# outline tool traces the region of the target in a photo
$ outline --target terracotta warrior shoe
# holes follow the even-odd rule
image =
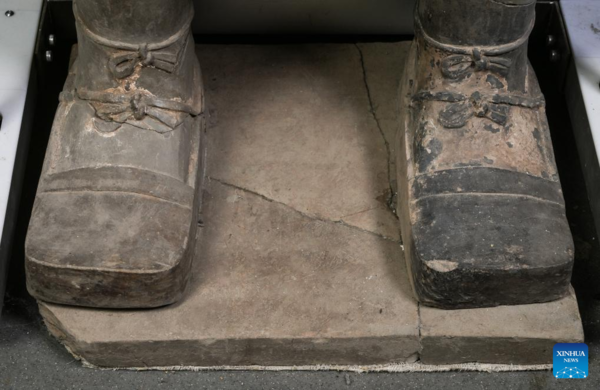
[[[155,0],[148,2],[133,0],[77,0],[74,5],[79,39],[78,53],[60,99],[29,228],[26,246],[26,265],[28,289],[38,299],[55,303],[104,308],[147,308],[171,304],[182,296],[189,276],[195,241],[201,179],[201,140],[204,126],[202,81],[190,28],[193,9],[189,0]]]
[[[398,139],[398,157],[399,207],[407,261],[412,284],[417,298],[423,304],[445,309],[470,308],[535,303],[555,300],[565,296],[569,290],[574,250],[552,148],[545,111],[545,102],[527,58],[527,43],[534,21],[535,0],[420,0],[416,10],[416,33],[402,84],[401,107],[405,110]]]

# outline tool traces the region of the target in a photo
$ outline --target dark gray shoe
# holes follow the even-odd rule
[[[527,43],[534,21],[535,0],[420,0],[416,12],[416,34],[402,84],[401,108],[404,112],[399,135],[399,206],[406,257],[415,293],[419,301],[426,305],[447,309],[523,304],[556,300],[568,294],[573,263],[573,244],[565,214],[564,202],[553,154],[543,98],[535,75],[527,60]]]

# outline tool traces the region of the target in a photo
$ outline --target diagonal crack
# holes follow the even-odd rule
[[[374,210],[378,207],[376,206],[377,207],[372,207],[356,212],[350,213],[352,214],[345,215],[339,218],[341,220],[348,218],[364,213]]]
[[[316,221],[339,225],[355,230],[372,235],[385,240],[400,244],[402,243],[398,241],[386,236],[348,224],[341,220],[331,220],[318,217],[313,215],[307,214],[279,201],[272,199],[252,190],[235,185],[213,177],[208,176],[208,179],[216,182],[224,186],[248,193],[258,197],[268,202],[280,205],[306,218]]]
[[[386,137],[379,119],[375,110],[371,90],[369,85],[364,56],[363,52],[358,43],[354,44],[359,53],[363,76],[364,83],[369,103],[369,110],[375,122],[379,132],[384,142],[386,151],[387,171],[387,175],[389,190],[389,196],[387,202],[388,208],[396,215],[394,203],[395,193],[392,183],[391,160],[391,151],[390,144]]]

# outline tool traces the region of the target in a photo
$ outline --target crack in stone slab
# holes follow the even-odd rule
[[[356,212],[354,212],[350,214],[339,217],[339,220],[343,220],[347,218],[348,218],[365,213],[374,210],[378,208],[376,207],[372,207]]]
[[[387,171],[387,175],[389,190],[389,197],[386,203],[388,207],[397,218],[393,202],[395,197],[395,192],[392,183],[391,160],[391,151],[390,144],[386,137],[375,109],[371,92],[370,85],[369,87],[367,72],[363,52],[358,43],[354,43],[355,46],[359,54],[363,77],[365,87],[369,103],[369,110],[374,120],[385,145],[386,153]]]
[[[419,349],[417,352],[417,362],[421,362],[421,354],[423,349],[422,338],[422,329],[421,308],[421,304],[418,300],[417,303],[417,329],[418,331],[417,338],[419,345]]]
[[[331,220],[318,217],[318,216],[307,214],[277,200],[269,198],[264,195],[252,190],[235,185],[214,177],[208,176],[208,180],[214,181],[224,186],[236,189],[258,197],[268,202],[280,205],[306,218],[316,221],[343,226],[355,230],[375,236],[379,238],[399,244],[403,244],[401,242],[392,238],[348,224],[341,220]]]

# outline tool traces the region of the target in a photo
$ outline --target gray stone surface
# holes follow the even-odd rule
[[[324,44],[287,46],[210,46],[208,51],[200,51],[201,64],[207,79],[210,136],[208,147],[210,176],[256,192],[313,217],[346,223],[398,240],[399,228],[396,219],[387,206],[390,195],[387,142],[393,132],[389,130],[385,140],[372,112],[374,105],[370,96],[376,96],[381,102],[380,94],[368,93],[364,70],[361,52],[357,46]],[[404,50],[399,50],[397,56],[379,56],[382,60],[399,62]],[[396,78],[403,69],[386,68],[388,77]],[[398,89],[386,86],[388,99],[396,100],[395,94]],[[394,115],[394,108],[390,103],[388,117]]]
[[[553,345],[558,342],[571,343],[583,342],[584,336],[575,294],[571,289],[571,295],[561,300],[549,303],[476,309],[452,310],[444,310],[420,306],[420,323],[422,350],[420,354],[421,361],[427,364],[465,363],[469,362],[519,364],[540,364],[551,363]]]
[[[404,71],[406,58],[411,44],[406,42],[402,44],[371,43],[357,45],[361,52],[363,60],[363,65],[365,72],[365,82],[367,86],[371,103],[371,111],[385,140],[389,158],[390,185],[394,193],[397,191],[396,168],[396,135],[399,128],[398,122],[401,108],[397,96],[400,85],[400,78]],[[395,202],[391,205],[395,208]]]
[[[438,333],[429,330],[429,313],[419,318],[419,309],[410,292],[395,216],[386,206],[389,189],[387,142],[392,136],[396,95],[395,84],[400,76],[399,59],[388,54],[406,52],[407,43],[366,45],[200,46],[199,55],[206,79],[209,114],[207,188],[193,276],[186,298],[178,305],[150,311],[100,311],[41,304],[41,311],[51,331],[76,354],[100,366],[242,365],[363,364],[416,361],[421,348],[420,331],[451,341],[455,334],[443,335],[444,320],[435,324]],[[533,340],[546,337],[547,341],[574,339],[581,334],[581,323],[563,315],[577,312],[575,299],[564,302],[564,310],[554,313],[551,306],[487,309],[499,311],[497,317],[487,312],[472,312],[470,323],[474,323],[472,344],[467,331],[453,347],[460,356],[475,347],[479,357],[500,338],[515,337],[527,345]],[[518,318],[524,311],[531,320],[515,335],[501,318]],[[561,331],[540,333],[537,321],[546,321],[544,313],[553,313]],[[497,363],[512,362],[531,350],[514,348],[513,353],[487,359]],[[551,361],[551,353],[541,357],[543,364]],[[507,328],[507,334],[497,333],[497,327]],[[484,316],[501,320],[486,322]]]

